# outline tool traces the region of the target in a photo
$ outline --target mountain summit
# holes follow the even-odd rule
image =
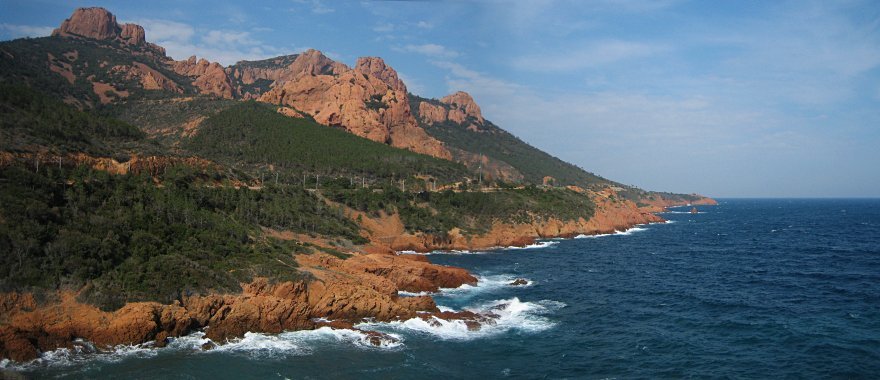
[[[114,40],[125,44],[137,46],[148,46],[158,50],[164,55],[164,49],[152,44],[146,43],[144,27],[134,24],[118,24],[114,15],[104,8],[99,7],[77,8],[70,17],[63,21],[61,25],[52,32],[51,36],[76,37],[81,37],[98,40]]]

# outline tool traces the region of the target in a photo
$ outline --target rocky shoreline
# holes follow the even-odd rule
[[[397,255],[397,251],[471,250],[510,246],[525,246],[544,238],[570,238],[580,234],[601,234],[624,230],[640,224],[663,222],[662,218],[628,201],[621,201],[600,193],[593,196],[597,206],[596,213],[591,219],[565,222],[553,219],[531,224],[494,224],[488,234],[467,238],[453,230],[446,238],[404,233],[398,217],[394,216],[365,220],[362,226],[370,235],[371,243],[359,254],[345,260],[324,254],[300,255],[296,257],[301,269],[314,277],[309,281],[270,283],[262,277],[243,285],[241,294],[208,294],[183,297],[171,304],[151,302],[132,302],[111,313],[77,301],[75,291],[61,292],[51,299],[40,302],[31,293],[8,293],[0,295],[0,358],[23,362],[38,358],[41,353],[60,348],[70,348],[80,339],[105,347],[153,342],[156,347],[163,347],[169,339],[204,329],[206,338],[219,343],[242,336],[247,332],[276,333],[293,330],[305,330],[323,327],[354,329],[354,324],[366,318],[378,321],[404,320],[416,317],[464,321],[471,329],[478,329],[492,317],[463,312],[458,313],[440,312],[431,296],[400,297],[398,291],[418,293],[475,284],[478,280],[465,269],[431,264],[423,255]],[[376,332],[364,331],[370,343],[377,345],[390,338]],[[705,198],[699,204],[716,204],[713,200]],[[679,204],[668,203],[651,207],[671,207]]]

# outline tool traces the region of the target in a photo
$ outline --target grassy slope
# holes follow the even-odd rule
[[[186,148],[211,159],[230,164],[273,165],[295,175],[302,173],[319,174],[330,176],[356,175],[371,178],[404,178],[420,174],[429,175],[443,181],[458,181],[470,173],[462,165],[386,145],[356,136],[341,130],[320,125],[309,119],[295,119],[278,114],[271,105],[253,102],[241,102],[206,120],[193,138],[182,145]]]

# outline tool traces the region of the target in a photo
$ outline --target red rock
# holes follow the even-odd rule
[[[60,26],[52,32],[52,36],[75,37],[82,37],[99,40],[111,40],[116,39],[124,43],[131,45],[145,45],[145,33],[143,27],[133,24],[118,25],[115,16],[104,8],[96,7],[89,8],[77,8],[70,17],[62,22]]]

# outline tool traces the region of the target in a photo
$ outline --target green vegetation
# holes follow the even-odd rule
[[[100,106],[99,97],[94,93],[92,81],[110,84],[118,91],[127,91],[129,100],[147,97],[168,96],[167,92],[159,90],[144,90],[136,77],[129,76],[125,71],[111,69],[117,65],[130,66],[135,62],[141,63],[167,77],[189,92],[193,92],[190,79],[177,74],[165,67],[152,52],[114,41],[102,41],[53,37],[29,38],[0,42],[0,81],[25,84],[44,93],[53,95],[60,99],[69,98],[88,102],[95,106]],[[49,70],[50,64],[59,68],[69,67],[75,77],[72,83],[58,73]]]
[[[405,226],[411,232],[418,231],[440,235],[455,227],[461,228],[465,233],[476,234],[487,232],[494,221],[517,223],[526,223],[542,219],[555,218],[563,220],[574,220],[580,217],[588,219],[594,214],[594,205],[588,197],[566,189],[542,189],[532,186],[528,186],[522,189],[501,189],[489,192],[456,192],[449,190],[438,192],[403,192],[398,187],[388,186],[381,189],[344,189],[326,190],[328,198],[358,210],[375,214],[382,210],[388,213],[398,211]]]
[[[449,146],[473,153],[482,154],[490,158],[509,164],[522,174],[526,183],[541,184],[544,176],[553,176],[559,185],[575,185],[587,188],[597,185],[604,185],[612,182],[550,155],[528,144],[506,131],[486,120],[483,132],[468,131],[467,127],[474,120],[467,120],[461,124],[447,122],[439,125],[420,123],[423,128],[431,135]],[[424,98],[409,94],[410,107],[418,120],[419,102],[426,102],[444,107],[449,106],[438,101]]]
[[[358,227],[340,212],[306,191],[287,187],[266,186],[259,191],[229,187],[209,187],[202,181],[206,175],[185,167],[172,167],[162,179],[163,187],[157,187],[150,176],[114,175],[85,168],[44,168],[38,174],[15,165],[0,170],[0,252],[8,253],[0,256],[0,288],[7,290],[24,287],[54,288],[58,286],[92,284],[87,301],[112,308],[127,300],[153,300],[167,302],[177,297],[180,291],[235,290],[240,282],[258,275],[280,280],[299,278],[292,253],[307,253],[311,250],[296,243],[263,238],[258,226],[341,237],[358,244],[366,242],[357,233]]]
[[[215,115],[221,111],[238,103],[237,101],[202,95],[189,97],[173,96],[157,99],[148,99],[130,100],[102,108],[102,113],[138,126],[144,131],[158,138],[163,135],[168,135],[164,140],[169,143],[176,143],[186,123]]]
[[[118,151],[121,147],[142,141],[144,134],[139,129],[121,121],[80,111],[68,105],[39,93],[25,86],[18,86],[0,82],[0,138],[3,142],[4,150],[19,151],[27,151],[40,147],[52,146],[58,153],[75,152],[84,152],[103,155],[108,155],[113,151]]]
[[[289,55],[285,55],[261,60],[250,61],[244,60],[236,62],[235,64],[231,66],[232,70],[245,68],[260,69],[279,69],[288,66],[294,62],[299,55],[300,54],[293,54]]]
[[[204,121],[196,135],[183,144],[185,148],[211,159],[231,165],[242,163],[254,165],[273,166],[288,173],[307,173],[331,176],[342,176],[351,175],[372,178],[404,178],[421,174],[430,175],[443,181],[460,180],[469,173],[462,165],[401,149],[355,136],[344,131],[320,125],[309,119],[295,119],[278,114],[271,105],[253,102],[241,102]]]

